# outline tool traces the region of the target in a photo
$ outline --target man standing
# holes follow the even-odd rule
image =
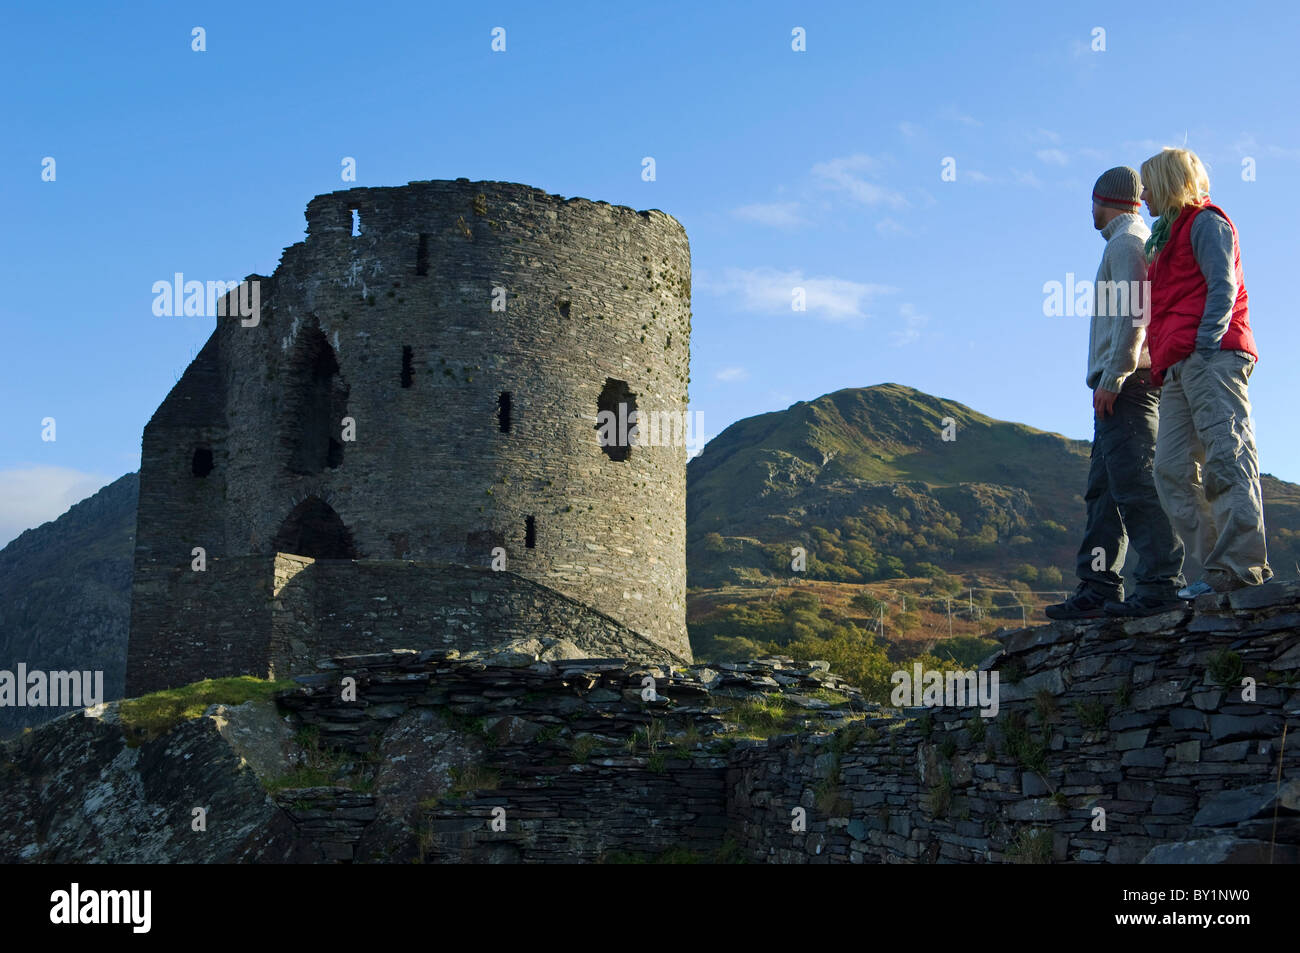
[[[1158,420],[1159,389],[1153,386],[1145,334],[1147,297],[1145,243],[1150,233],[1139,214],[1141,184],[1136,170],[1121,166],[1104,172],[1093,189],[1093,223],[1107,243],[1097,275],[1091,324],[1087,384],[1093,393],[1094,435],[1086,494],[1087,528],[1077,556],[1078,588],[1065,602],[1045,607],[1051,619],[1087,619],[1105,615],[1146,616],[1181,606],[1177,591],[1185,584],[1182,572],[1184,549],[1160,503],[1154,483],[1153,462]],[[1132,596],[1125,600],[1122,571],[1130,539],[1137,554],[1136,583]]]

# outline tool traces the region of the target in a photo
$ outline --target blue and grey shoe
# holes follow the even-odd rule
[[[1202,595],[1213,593],[1216,591],[1208,582],[1203,579],[1190,584],[1179,590],[1177,594],[1179,598],[1186,600],[1193,600]]]

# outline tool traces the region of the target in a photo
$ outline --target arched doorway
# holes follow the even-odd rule
[[[356,559],[357,555],[351,534],[337,513],[323,500],[315,496],[309,496],[297,505],[285,519],[272,543],[273,550],[319,559]]]

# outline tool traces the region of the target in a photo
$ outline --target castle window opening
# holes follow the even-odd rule
[[[503,392],[499,395],[498,402],[498,414],[499,428],[502,433],[510,433],[512,425],[512,396],[510,392]]]
[[[621,462],[629,459],[631,447],[627,434],[631,426],[631,415],[636,409],[635,395],[631,391],[626,381],[611,378],[607,378],[597,401],[597,429],[602,451],[606,453],[610,460]]]
[[[340,375],[340,370],[332,348],[319,327],[308,327],[301,332],[292,358],[289,382],[286,388],[287,442],[290,448],[289,470],[300,475],[317,474],[328,468],[336,468],[342,464],[341,420],[346,414],[347,389]]]
[[[192,458],[192,475],[202,478],[210,474],[214,468],[213,455],[211,449],[207,447],[201,446],[194,450]]]
[[[400,382],[402,388],[411,388],[413,380],[412,359],[412,348],[409,346],[403,346],[402,353],[402,361]]]
[[[360,210],[357,208],[351,208],[351,237],[361,237],[361,225]]]
[[[429,233],[420,233],[418,243],[417,251],[416,274],[419,276],[427,276],[428,272],[428,253]]]
[[[526,517],[525,526],[525,546],[530,549],[535,548],[536,542],[536,522],[535,517],[530,515]]]

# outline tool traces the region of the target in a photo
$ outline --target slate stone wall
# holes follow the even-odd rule
[[[137,562],[134,578],[126,692],[129,697],[208,678],[241,675],[265,677],[269,674],[272,612],[272,587],[274,556],[260,555],[208,559],[205,571],[193,571],[188,559],[183,570]]]
[[[1000,674],[1000,711],[988,720],[968,709],[899,709],[868,703],[819,661],[802,664],[783,658],[684,668],[597,658],[545,660],[524,640],[486,653],[400,650],[325,659],[274,702],[221,705],[133,748],[112,703],[93,717],[70,714],[0,746],[1,861],[124,862],[613,862],[634,859],[810,863],[1197,862],[1296,863],[1300,853],[1300,583],[1201,599],[1194,609],[1127,623],[1053,624],[1011,631],[985,669]],[[193,804],[209,804],[209,835],[189,835]],[[1242,699],[1242,677],[1255,679],[1255,699]],[[283,568],[282,581],[307,574],[302,566]]]
[[[1283,743],[1283,726],[1300,727],[1300,583],[1202,599],[1196,608],[1143,620],[1037,626],[1011,632],[984,670],[999,672],[1000,711],[987,720],[970,708],[897,709],[868,703],[824,668],[775,659],[674,672],[612,660],[516,661],[512,667],[427,653],[335,659],[338,668],[304,679],[309,686],[284,702],[341,750],[387,750],[400,725],[422,711],[408,729],[460,753],[473,765],[471,788],[423,798],[398,827],[385,826],[386,767],[372,790],[374,818],[336,841],[325,853],[345,859],[388,860],[390,855],[444,862],[556,862],[678,855],[784,863],[1300,862],[1300,746]],[[737,707],[777,695],[784,699],[788,731],[763,740],[746,739]],[[330,794],[317,788],[302,823],[325,816]],[[358,701],[344,702],[336,690],[344,674],[357,678]],[[1242,676],[1256,679],[1254,701],[1242,701]],[[418,769],[428,795],[438,771],[425,764]],[[657,699],[648,703],[641,694],[647,674],[655,679]],[[493,810],[500,808],[506,826],[493,829]],[[828,704],[820,688],[843,697]]]
[[[774,862],[1098,862],[1181,861],[1300,862],[1300,746],[1294,743],[1300,723],[1300,583],[1205,597],[1192,609],[1125,623],[1061,624],[1032,627],[1007,634],[1002,652],[986,664],[1000,675],[1001,709],[995,718],[982,719],[971,709],[908,709],[904,721],[871,719],[822,740],[786,738],[736,753],[729,772],[729,814],[749,855]],[[807,833],[791,832],[791,810],[801,805],[807,812]],[[1242,677],[1255,679],[1255,700],[1243,700]],[[1283,725],[1290,728],[1284,752]]]

